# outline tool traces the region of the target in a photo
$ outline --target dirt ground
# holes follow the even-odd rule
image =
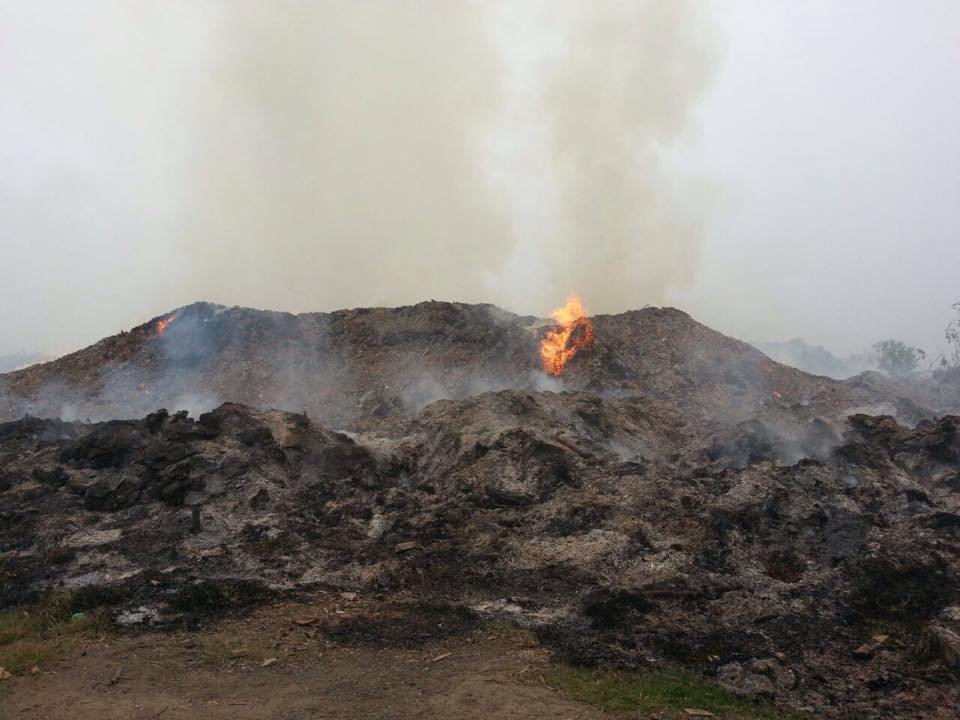
[[[94,639],[35,675],[11,678],[0,689],[0,717],[4,720],[149,720],[252,719],[303,720],[319,718],[539,718],[587,720],[604,717],[603,712],[565,699],[542,683],[541,674],[548,664],[546,653],[522,632],[495,626],[457,628],[447,638],[441,626],[435,638],[410,646],[419,629],[403,626],[403,615],[359,599],[332,594],[312,601],[267,606],[244,618],[228,620],[199,631],[132,633]],[[386,618],[383,628],[403,628],[406,637],[394,633],[385,645],[366,637],[347,644],[332,641],[338,628]]]

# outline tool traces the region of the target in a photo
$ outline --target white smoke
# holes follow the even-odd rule
[[[573,289],[583,294],[592,311],[620,310],[664,299],[665,289],[687,279],[696,260],[701,209],[699,186],[671,171],[663,154],[683,132],[718,60],[709,6],[690,0],[592,0],[588,3],[355,0],[178,3],[96,0],[79,4],[56,0],[38,5],[0,0],[6,31],[0,55],[2,149],[0,234],[14,240],[2,273],[6,345],[77,346],[196,299],[297,311],[413,302],[430,298],[497,302],[524,312],[544,312]],[[25,309],[12,300],[27,293],[33,300]]]

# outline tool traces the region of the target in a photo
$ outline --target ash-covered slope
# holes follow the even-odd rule
[[[900,717],[949,718],[959,699],[953,679],[960,652],[960,419],[953,416],[907,429],[888,417],[853,416],[838,447],[821,460],[782,466],[747,459],[747,465],[676,453],[690,442],[683,419],[665,414],[658,401],[630,402],[583,393],[500,392],[433,404],[414,418],[390,417],[351,437],[323,429],[302,415],[227,405],[197,419],[159,412],[140,420],[89,424],[30,418],[0,425],[0,604],[21,602],[48,590],[86,588],[125,623],[169,624],[277,592],[319,585],[360,592],[406,593],[428,603],[451,602],[483,617],[509,617],[536,629],[545,641],[569,659],[631,667],[677,665],[714,677],[736,692],[812,708],[816,717],[875,718]]]
[[[198,303],[181,309],[61,359],[0,377],[8,397],[0,415],[8,418],[27,411],[37,415],[102,419],[138,416],[159,406],[208,409],[226,400],[306,412],[332,426],[343,426],[361,418],[413,410],[439,397],[467,395],[500,386],[520,386],[528,382],[537,340],[524,326],[534,321],[516,317],[492,307],[432,302],[398,309],[366,309],[296,315]],[[160,323],[171,317],[171,323],[160,333]]]
[[[782,435],[799,436],[814,417],[836,425],[852,410],[883,411],[913,423],[925,413],[880,385],[833,381],[778,364],[750,346],[710,330],[678,310],[654,308],[595,318],[596,343],[573,359],[560,381],[541,373],[537,348],[547,321],[514,315],[490,305],[429,302],[409,307],[365,309],[295,315],[196,303],[58,360],[0,376],[0,419],[13,419],[27,413],[39,416],[94,420],[141,416],[158,407],[203,411],[227,401],[304,413],[330,427],[348,428],[370,418],[412,414],[434,400],[463,398],[498,389],[580,390],[607,397],[644,398],[670,404],[690,422],[730,425],[758,418]],[[172,320],[161,334],[161,322]]]
[[[739,694],[775,697],[827,717],[932,717],[960,701],[949,681],[960,657],[960,424],[956,416],[915,422],[928,415],[880,377],[868,374],[842,383],[786,367],[670,308],[594,317],[595,343],[574,358],[559,381],[539,371],[538,347],[546,323],[486,306],[430,302],[411,307],[296,315],[196,304],[56,361],[0,377],[5,389],[3,416],[143,417],[92,424],[30,417],[0,425],[0,604],[20,603],[55,588],[92,589],[121,622],[169,623],[273,593],[320,585],[361,592],[410,593],[427,602],[451,602],[480,615],[517,618],[569,658],[629,667],[679,665],[716,678]],[[155,408],[201,408],[234,400],[194,419]]]

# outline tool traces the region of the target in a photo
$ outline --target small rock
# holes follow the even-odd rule
[[[279,662],[279,659],[275,657],[265,659],[261,664],[261,667],[268,667],[275,664]]]
[[[343,599],[350,601],[356,600],[359,595],[355,592],[341,592],[340,595]]]
[[[4,668],[5,667],[0,666],[0,681],[4,681],[7,680],[11,677],[11,673]]]
[[[395,547],[395,553],[403,553],[414,549],[419,546],[419,541],[408,541],[399,543]]]

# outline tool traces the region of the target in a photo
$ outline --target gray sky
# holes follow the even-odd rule
[[[879,337],[893,335],[933,350],[951,313],[950,305],[960,299],[960,131],[960,3],[955,0],[888,1],[876,0],[808,0],[801,2],[730,0],[715,15],[727,34],[726,58],[718,79],[698,111],[699,136],[684,150],[686,161],[713,180],[719,191],[696,282],[683,301],[704,323],[752,339],[786,339],[799,335],[843,352],[855,351]]]
[[[489,2],[187,2],[0,0],[0,353],[70,351],[196,298],[297,311],[442,298],[497,302],[519,312],[545,312],[569,291],[580,291],[588,306],[605,312],[673,302],[719,330],[747,339],[805,338],[845,354],[893,335],[934,350],[960,291],[960,1],[792,0]]]

